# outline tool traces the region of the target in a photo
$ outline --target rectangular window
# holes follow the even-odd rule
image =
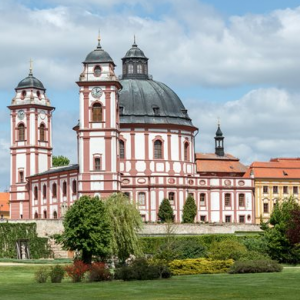
[[[273,192],[274,194],[278,194],[278,186],[273,186]]]
[[[245,194],[239,194],[239,207],[245,207]]]
[[[171,204],[173,204],[175,199],[175,193],[174,192],[170,192],[168,196],[170,196],[168,198]]]
[[[200,196],[200,206],[205,206],[205,196],[207,196],[203,193],[201,193]]]
[[[24,182],[24,173],[25,172],[21,171],[19,173],[19,182]]]
[[[96,157],[95,160],[95,170],[100,170],[101,167],[100,162],[100,157]]]
[[[245,223],[245,216],[244,215],[240,215],[239,218],[239,223]]]
[[[125,192],[124,194],[127,198],[128,197],[129,200],[130,198],[130,193],[129,192]]]
[[[283,192],[284,194],[288,194],[288,186],[283,186]]]
[[[145,204],[145,200],[146,196],[144,192],[140,192],[139,194],[138,192],[138,204],[144,206]]]
[[[268,193],[268,186],[263,186],[263,193]]]
[[[225,222],[227,223],[231,223],[231,216],[227,215],[226,217],[225,215]]]
[[[295,186],[293,188],[293,194],[298,194],[298,188],[299,187]]]
[[[268,203],[264,203],[263,206],[263,212],[265,213],[269,213],[269,204]]]
[[[227,194],[229,193],[225,194],[225,207],[230,207],[231,205],[231,194]]]
[[[206,216],[205,215],[201,215],[200,218],[201,223],[202,222],[206,222]]]

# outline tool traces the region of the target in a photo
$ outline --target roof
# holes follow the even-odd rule
[[[119,80],[123,87],[119,94],[119,106],[123,108],[120,111],[120,118],[121,124],[171,124],[189,126],[194,127],[182,102],[175,92],[163,83],[152,80],[130,79]]]
[[[65,172],[66,171],[79,170],[79,165],[77,164],[74,164],[66,166],[53,167],[48,170],[44,172],[38,173],[31,176],[29,176],[29,178],[37,176],[49,175],[53,175],[57,173]]]
[[[129,49],[122,60],[129,58],[142,58],[148,60],[148,59],[145,55],[143,51],[139,48],[135,42],[133,43],[135,44],[133,44],[131,49]]]
[[[85,63],[111,63],[115,65],[113,60],[109,54],[107,52],[103,50],[99,41],[97,48],[88,54],[84,62]]]
[[[9,205],[10,197],[10,193],[8,192],[0,192],[0,211],[9,211],[10,209]],[[4,206],[1,206],[2,205]]]
[[[285,179],[300,178],[300,158],[276,158],[271,160],[268,162],[253,162],[248,169],[246,174],[248,175],[252,172],[254,178],[270,178]]]
[[[196,153],[196,160],[197,172],[200,173],[244,173],[247,171],[247,167],[241,163],[240,163],[239,159],[229,154],[225,154],[225,156],[217,156],[216,154],[212,153]]]
[[[45,90],[44,86],[43,86],[42,82],[35,77],[34,77],[32,73],[30,72],[28,76],[19,82],[18,87],[17,85],[16,89],[33,88]]]

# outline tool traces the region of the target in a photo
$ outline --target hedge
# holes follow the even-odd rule
[[[208,235],[186,236],[172,236],[175,240],[184,241],[198,241],[200,244],[209,248],[213,242],[219,242],[225,240],[233,240],[237,241],[242,242],[247,239],[251,239],[255,238],[259,239],[262,237],[259,234],[238,236],[234,234],[206,234]],[[143,252],[146,254],[155,254],[161,245],[165,244],[167,237],[163,236],[158,237],[140,237],[140,240]]]
[[[267,260],[250,260],[246,261],[236,261],[230,268],[228,273],[232,274],[249,273],[254,273],[275,272],[281,272],[283,268],[277,261]]]
[[[201,258],[194,259],[176,260],[172,261],[169,265],[170,270],[173,275],[186,275],[207,274],[211,274],[226,273],[233,264],[234,263],[232,259],[226,260],[216,260]]]
[[[29,239],[30,258],[36,259],[43,258],[47,258],[51,256],[52,252],[48,243],[48,238],[41,238],[37,236],[36,229],[36,223],[10,223],[0,223],[0,258],[17,258],[16,241],[20,239]]]

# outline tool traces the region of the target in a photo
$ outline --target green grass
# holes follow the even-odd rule
[[[42,284],[34,283],[34,271],[40,266],[32,266],[0,266],[0,300],[13,300],[17,299],[28,300],[70,299],[74,300],[91,299],[120,299],[124,300],[131,299],[145,300],[152,299],[158,300],[209,299],[213,300],[226,299],[249,299],[264,300],[289,299],[287,300],[299,299],[300,289],[300,269],[296,268],[286,269],[281,273],[248,274],[238,275],[230,275],[226,274],[216,275],[177,276],[167,280],[124,282],[120,281],[93,283],[71,283],[68,279],[64,279],[63,283],[59,284],[53,284],[49,282]]]

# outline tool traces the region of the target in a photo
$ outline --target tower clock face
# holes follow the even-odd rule
[[[102,89],[99,87],[95,87],[93,88],[91,93],[94,98],[100,98],[103,93]]]
[[[24,110],[19,110],[18,113],[18,118],[21,120],[23,120],[25,115]]]
[[[40,117],[43,121],[45,118],[46,114],[44,110],[41,110],[40,113]]]

